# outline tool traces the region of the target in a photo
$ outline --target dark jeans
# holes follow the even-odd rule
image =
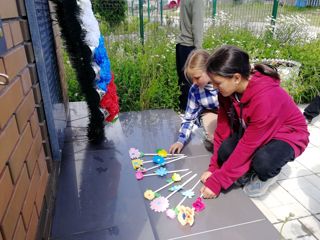
[[[187,80],[184,74],[184,68],[187,58],[191,51],[195,49],[195,47],[193,46],[184,46],[180,44],[176,44],[176,66],[178,77],[178,83],[180,88],[181,94],[179,97],[179,106],[180,110],[185,111],[187,105],[188,97],[189,90],[192,83]]]
[[[313,99],[313,100],[304,110],[304,115],[308,120],[312,120],[312,119],[320,114],[320,96],[318,96]]]
[[[265,181],[279,174],[282,167],[290,161],[294,160],[294,151],[292,147],[287,143],[283,141],[279,140],[272,140],[266,144],[258,149],[254,154],[251,165],[251,169],[256,173],[260,180]],[[221,145],[218,152],[218,165],[222,166],[223,164],[228,158],[235,148],[239,140],[233,135],[225,140]]]

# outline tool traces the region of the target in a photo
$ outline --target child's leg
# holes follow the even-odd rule
[[[237,135],[238,134],[233,134],[233,135],[224,140],[220,146],[219,150],[218,151],[218,164],[220,167],[222,166],[224,162],[226,162],[229,157],[234,150],[238,143],[239,139]]]
[[[256,151],[252,160],[252,167],[261,181],[265,181],[269,179],[278,175],[282,167],[290,161],[294,160],[294,151],[292,147],[287,143],[283,141],[279,140],[271,140],[271,141]]]
[[[213,143],[213,138],[214,132],[216,128],[217,124],[217,114],[211,111],[205,111],[201,116],[201,123],[203,127],[206,139],[210,142]]]

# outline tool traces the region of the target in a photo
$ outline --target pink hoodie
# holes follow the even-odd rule
[[[295,153],[295,157],[299,156],[307,147],[309,134],[305,119],[293,100],[280,86],[280,80],[264,75],[259,72],[255,72],[252,76],[246,89],[243,94],[240,102],[243,103],[243,110],[242,117],[246,125],[246,129],[242,138],[241,138],[233,152],[220,169],[217,163],[218,155],[218,151],[221,144],[231,133],[227,112],[232,101],[238,116],[240,116],[240,104],[234,98],[219,96],[220,109],[219,107],[217,128],[214,135],[214,152],[208,170],[213,173],[207,180],[205,185],[218,195],[222,188],[226,189],[232,185],[235,181],[249,170],[252,157],[256,150],[267,143],[272,139],[282,140],[291,145]]]

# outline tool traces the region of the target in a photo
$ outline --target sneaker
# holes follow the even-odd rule
[[[250,171],[244,174],[244,175],[234,182],[234,184],[238,187],[243,187],[257,174],[252,170],[250,170]]]
[[[248,196],[253,198],[255,197],[259,197],[265,194],[271,185],[272,185],[276,182],[277,178],[278,177],[275,177],[271,178],[266,181],[262,181],[257,177],[259,176],[254,176],[250,181],[250,182],[245,185],[243,189],[243,190],[247,195]]]

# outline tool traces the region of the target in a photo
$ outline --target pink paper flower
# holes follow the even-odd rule
[[[163,197],[160,197],[156,198],[150,202],[150,208],[156,212],[162,212],[166,211],[166,210],[169,206],[169,202],[167,198]]]
[[[171,219],[174,219],[176,216],[176,212],[172,209],[168,209],[166,212],[167,217]]]
[[[203,201],[202,202],[202,198],[198,197],[194,203],[192,205],[196,212],[200,212],[205,209],[205,205]]]
[[[140,180],[144,178],[143,172],[139,170],[135,173],[135,175],[138,181],[139,180]]]
[[[140,153],[138,149],[134,148],[130,148],[129,151],[129,155],[131,159],[135,159],[139,158],[141,154]]]

